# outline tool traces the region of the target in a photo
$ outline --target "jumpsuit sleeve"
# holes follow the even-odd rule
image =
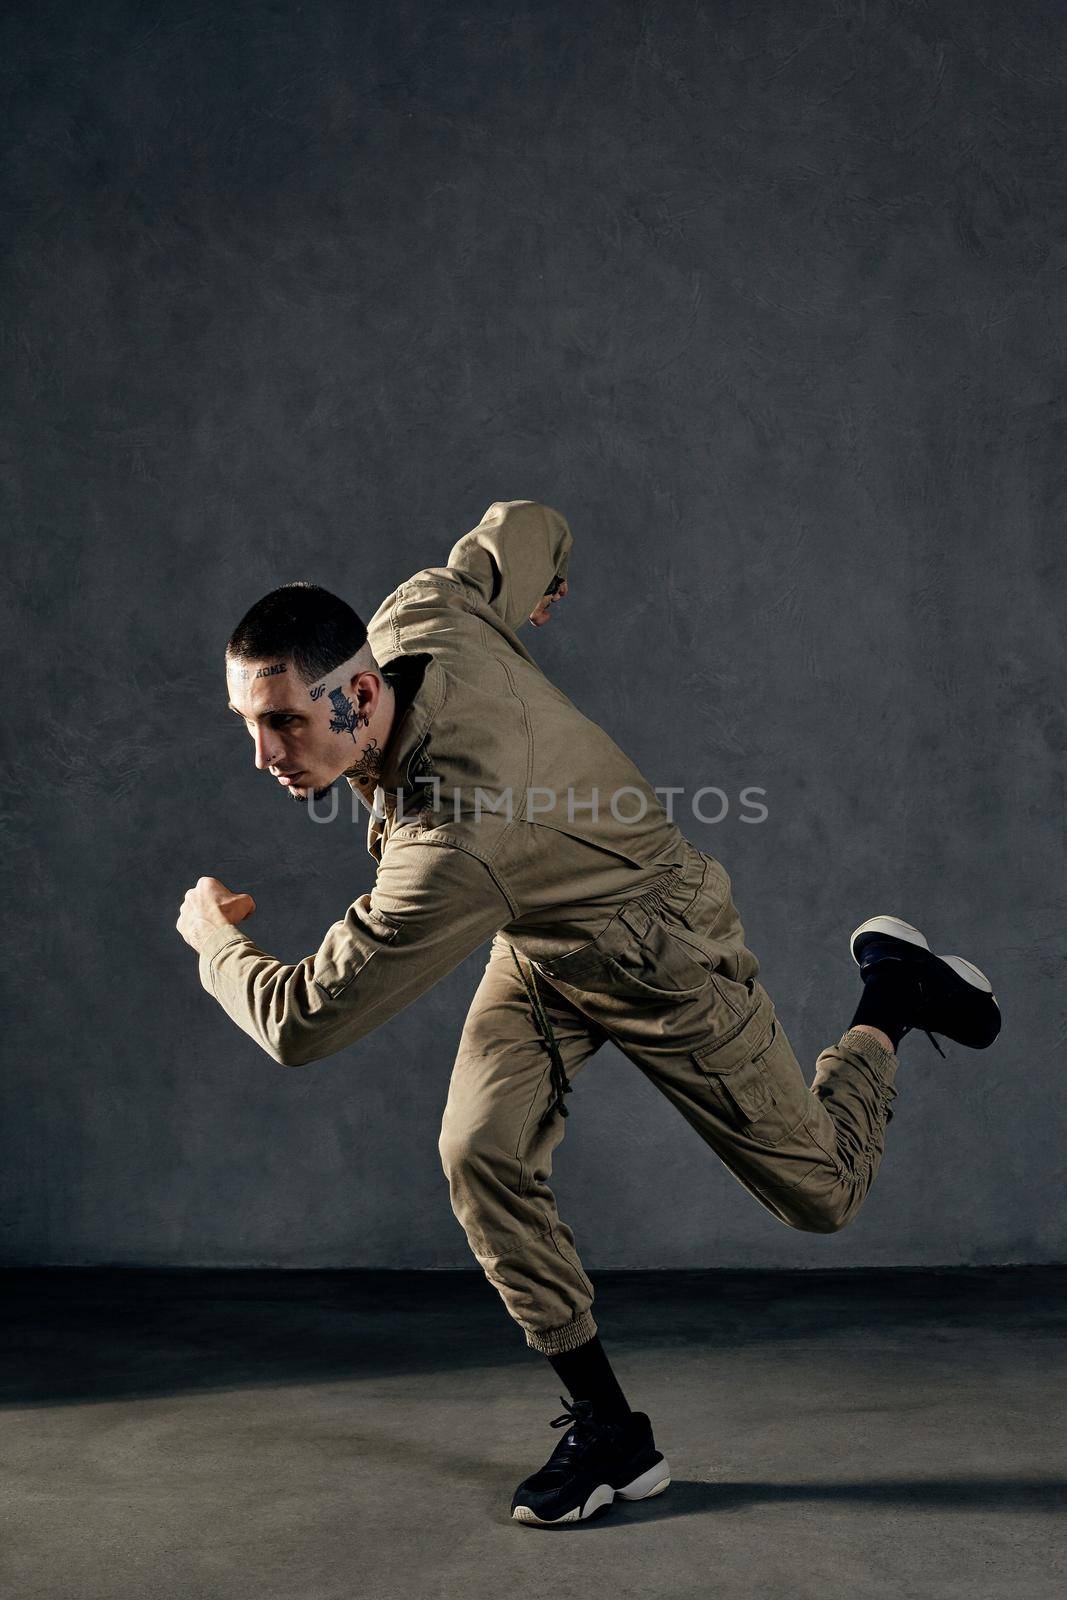
[[[573,539],[568,523],[559,512],[531,500],[493,501],[478,526],[459,539],[449,553],[447,567],[459,573],[480,592],[481,597],[514,632],[530,616],[556,576],[566,579]]]
[[[420,996],[513,917],[514,911],[487,864],[464,849],[409,840],[385,846],[373,891],[356,898],[344,917],[329,928],[318,950],[295,964],[283,964],[262,950],[236,925],[221,929],[200,950],[200,982],[234,1021],[281,1066],[301,1066],[325,1058],[360,1039]]]

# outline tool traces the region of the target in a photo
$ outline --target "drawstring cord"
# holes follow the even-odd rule
[[[528,995],[537,1024],[545,1040],[551,1063],[551,1079],[553,1087],[553,1096],[547,1109],[540,1119],[539,1125],[543,1126],[550,1120],[557,1109],[564,1118],[570,1114],[563,1098],[573,1087],[567,1077],[564,1063],[560,1054],[551,1025],[536,989],[536,979],[532,982],[528,979],[520,963],[515,948],[509,944],[514,963]],[[531,978],[534,971],[531,965]]]

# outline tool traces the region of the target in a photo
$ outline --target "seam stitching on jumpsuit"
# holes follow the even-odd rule
[[[393,605],[390,612],[389,623],[393,638],[393,646],[397,652],[402,653],[402,648],[397,618],[397,614],[402,603],[404,589],[406,585],[401,584],[395,592]]]
[[[447,849],[454,848],[477,860],[484,866],[507,905],[513,919],[520,915],[520,908],[497,872],[492,858],[486,856],[461,836],[449,833],[437,833],[436,837],[418,836],[418,843],[427,847]]]
[[[525,791],[529,789],[534,765],[532,728],[530,724],[526,702],[517,687],[507,662],[500,659],[497,664],[505,675],[511,695],[521,707],[527,738]],[[494,859],[499,853],[510,836],[525,818],[512,815],[500,836],[493,853]],[[491,656],[487,642],[483,639],[483,647],[487,655]]]
[[[511,694],[521,707],[524,727],[526,734],[526,772],[524,784],[524,793],[528,795],[534,768],[533,732],[529,717],[528,708],[524,698],[519,692],[507,662],[502,660],[500,665],[507,679]],[[530,820],[525,816],[525,801],[522,816],[512,818],[508,831],[514,828],[517,822]]]
[[[529,1193],[530,1181],[530,1171],[528,1165],[520,1153],[524,1135],[541,1093],[545,1078],[550,1072],[550,1066],[545,1066],[534,1089],[530,1103],[519,1131],[514,1157],[520,1167],[520,1196],[524,1197]]]
[[[547,1235],[560,1258],[572,1271],[576,1271],[586,1290],[592,1297],[595,1293],[593,1286],[585,1274],[583,1269],[575,1264],[562,1249],[553,1226],[549,1224],[546,1230]],[[573,1321],[580,1313],[575,1311],[571,1319]]]
[[[708,859],[701,854],[701,871],[699,881],[695,887],[692,895],[685,905],[678,908],[677,914],[679,919],[685,926],[690,927],[685,915],[695,903],[703,890],[707,879]]]
[[[229,939],[217,950],[213,954],[209,961],[209,972],[211,977],[212,989],[213,995],[218,999],[218,992],[216,982],[216,972],[215,963],[220,955],[233,944],[239,942],[238,938]]]

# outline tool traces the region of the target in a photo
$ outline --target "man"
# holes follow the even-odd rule
[[[423,569],[387,598],[366,628],[346,603],[314,585],[289,584],[257,601],[233,632],[225,654],[230,707],[254,741],[255,761],[301,803],[324,796],[341,776],[369,809],[368,848],[378,864],[375,884],[327,932],[317,952],[292,965],[276,961],[237,926],[255,909],[252,899],[207,876],[185,895],[177,928],[199,955],[200,980],[235,1022],[283,1066],[308,1065],[352,1044],[405,1007],[491,937],[489,957],[460,1038],[438,1145],[454,1208],[475,1256],[532,1348],[544,1354],[571,1394],[553,1425],[567,1428],[545,1466],[518,1486],[511,1505],[517,1521],[549,1525],[585,1519],[614,1499],[656,1495],[670,1480],[646,1414],[631,1411],[599,1340],[591,1286],[548,1183],[575,1073],[609,1039],[670,1099],[745,1188],[784,1225],[829,1234],[856,1216],[881,1162],[901,1037],[915,1027],[982,1049],[998,1035],[1001,1014],[987,978],[968,961],[932,953],[920,931],[892,915],[869,918],[851,937],[865,987],[849,1028],[818,1056],[809,1089],[747,944],[725,867],[683,837],[640,772],[613,741],[546,678],[516,634],[524,621],[542,627],[567,594],[572,532],[558,511],[524,500],[494,503],[439,568]]]

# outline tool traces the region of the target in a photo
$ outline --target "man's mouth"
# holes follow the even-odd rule
[[[299,771],[291,774],[277,774],[278,781],[284,785],[291,785],[303,774]]]

